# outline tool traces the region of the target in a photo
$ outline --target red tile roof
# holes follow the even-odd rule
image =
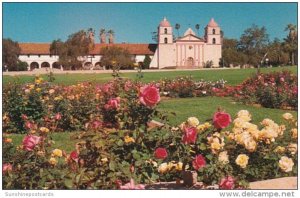
[[[95,45],[94,49],[89,53],[93,55],[101,54],[101,48],[105,47],[114,46],[124,48],[128,50],[130,54],[135,55],[146,55],[146,54],[150,55],[154,55],[154,53],[157,47],[157,44],[95,44]],[[19,45],[21,49],[21,54],[23,55],[34,54],[38,54],[45,55],[50,54],[50,43],[19,43]]]
[[[24,55],[31,54],[38,54],[45,55],[50,54],[50,44],[48,43],[19,43],[19,45],[21,49],[21,54],[26,54]]]

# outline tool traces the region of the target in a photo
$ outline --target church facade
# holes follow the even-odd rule
[[[208,24],[205,28],[205,33],[203,38],[198,37],[191,28],[186,31],[183,36],[173,40],[173,28],[168,20],[165,17],[160,23],[158,27],[158,45],[155,52],[151,63],[149,68],[155,68],[159,69],[166,68],[202,68],[207,66],[212,67],[219,67],[219,62],[222,55],[222,37],[221,30],[218,24],[212,18]]]

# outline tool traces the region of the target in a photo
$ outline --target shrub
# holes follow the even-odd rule
[[[256,75],[244,81],[241,85],[237,87],[235,97],[236,99],[245,103],[251,104],[256,103],[260,104],[264,107],[272,108],[293,109],[297,109],[298,95],[297,76],[293,75],[290,71],[284,71],[282,72],[277,72],[266,74],[262,74]]]

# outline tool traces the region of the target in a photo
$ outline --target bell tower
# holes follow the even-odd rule
[[[173,36],[172,27],[168,20],[167,20],[165,16],[164,18],[160,23],[158,27],[158,43],[161,44],[172,44],[173,42]]]
[[[221,30],[219,26],[214,20],[213,17],[208,24],[205,29],[205,37],[204,35],[207,44],[209,44],[216,45],[214,44],[220,45],[221,43]]]

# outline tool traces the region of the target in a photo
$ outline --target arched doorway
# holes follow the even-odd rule
[[[92,69],[97,70],[103,70],[104,69],[101,62],[97,62],[96,64],[95,62],[95,67]]]
[[[194,65],[194,59],[192,57],[188,57],[186,61],[186,66],[189,67],[193,67]]]
[[[94,65],[90,62],[85,62],[83,68],[85,70],[90,70],[93,66]]]
[[[32,62],[30,65],[30,71],[35,70],[33,69],[38,69],[39,68],[39,64],[36,62]]]
[[[54,62],[52,65],[52,68],[61,69],[61,67],[59,63],[58,62]]]
[[[48,62],[44,62],[41,64],[41,68],[50,68],[50,64]]]

